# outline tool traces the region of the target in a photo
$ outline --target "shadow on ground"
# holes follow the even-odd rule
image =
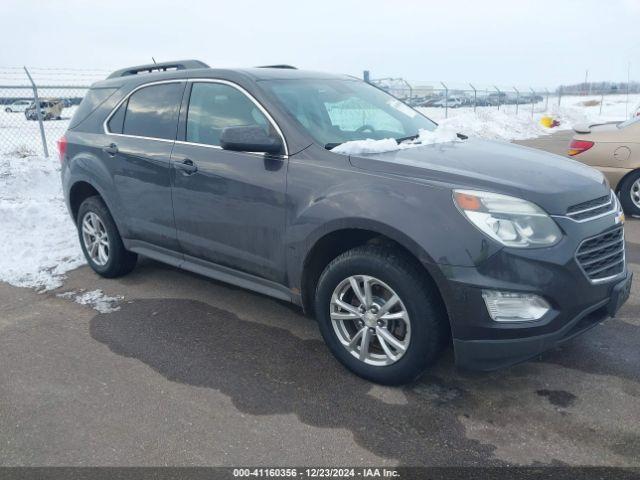
[[[214,389],[228,396],[239,411],[251,415],[295,414],[303,423],[317,427],[348,429],[359,445],[377,455],[408,465],[444,465],[559,464],[565,461],[575,464],[636,464],[640,449],[640,436],[628,419],[640,415],[636,399],[639,394],[637,366],[640,359],[636,345],[640,328],[616,319],[556,350],[543,355],[536,361],[488,374],[455,371],[450,354],[417,383],[398,389],[375,386],[354,376],[337,363],[320,340],[304,340],[285,329],[243,320],[232,313],[199,301],[180,299],[145,299],[122,305],[121,311],[94,317],[90,326],[91,336],[118,354],[141,361],[173,382]],[[618,413],[615,422],[592,414],[607,400]],[[599,390],[587,389],[597,378]]]
[[[460,465],[499,464],[498,460],[490,460],[493,447],[464,437],[464,429],[451,409],[463,402],[468,403],[463,389],[445,384],[437,378],[427,378],[426,382],[401,390],[377,387],[350,374],[335,361],[321,341],[301,339],[282,329],[242,320],[231,313],[197,301],[174,299],[140,300],[122,306],[120,311],[106,315],[98,315],[91,322],[91,337],[105,344],[115,353],[140,360],[170,380],[194,386],[216,389],[230,397],[238,410],[253,415],[296,414],[304,423],[319,427],[348,429],[360,445],[380,456],[397,459],[403,464],[451,464],[452,457]],[[371,394],[372,388],[399,394],[402,399],[389,401]]]

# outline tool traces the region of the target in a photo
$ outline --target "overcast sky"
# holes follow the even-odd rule
[[[440,80],[512,85],[552,86],[583,81],[586,68],[592,80],[626,80],[628,62],[632,65],[632,78],[640,79],[640,0],[520,0],[441,1],[321,0],[309,1],[249,0],[201,1],[179,0],[38,1],[32,0],[0,0],[2,16],[0,66],[64,67],[109,69],[149,62],[153,55],[157,61],[196,57],[213,66],[251,66],[275,63],[288,63],[304,68],[361,75],[362,70],[369,69],[374,77],[400,76],[412,80]]]

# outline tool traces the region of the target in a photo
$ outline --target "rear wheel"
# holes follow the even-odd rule
[[[437,357],[447,337],[447,320],[438,300],[434,285],[426,279],[424,274],[403,253],[390,249],[372,245],[355,248],[339,256],[328,265],[320,277],[316,293],[316,314],[322,334],[331,351],[341,363],[358,375],[374,382],[391,385],[407,383],[418,377]]]
[[[114,221],[102,199],[96,195],[83,201],[79,208],[77,222],[79,237],[82,249],[86,259],[92,269],[101,276],[111,278],[127,274],[134,268],[137,260],[137,255],[125,249]]]
[[[640,170],[637,170],[628,175],[621,183],[619,187],[619,198],[622,206],[625,213],[632,216],[639,217],[640,215]]]

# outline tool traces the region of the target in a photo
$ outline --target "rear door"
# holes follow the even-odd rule
[[[181,81],[169,81],[146,85],[135,90],[111,115],[105,122],[108,142],[103,151],[105,163],[109,165],[115,187],[125,213],[124,220],[131,240],[144,243],[145,247],[157,250],[169,249],[175,251],[179,250],[171,200],[171,168],[170,159],[176,135],[179,110],[185,83]]]
[[[220,134],[226,126],[257,125],[274,134],[281,135],[275,123],[261,105],[239,86],[226,81],[195,81],[187,88],[181,114],[179,137],[172,155],[174,181],[173,202],[179,241],[187,260],[205,265],[212,263],[229,267],[266,279],[282,283],[284,278],[283,241],[285,208],[286,155],[270,155],[222,150],[220,146]]]

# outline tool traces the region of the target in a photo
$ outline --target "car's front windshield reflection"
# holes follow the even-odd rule
[[[414,137],[422,130],[434,130],[436,124],[412,108],[385,92],[364,82],[346,79],[298,79],[294,80],[268,80],[259,82],[262,86],[273,93],[285,108],[297,121],[319,144],[328,148],[332,148],[342,143],[354,140],[395,138],[400,140]]]

